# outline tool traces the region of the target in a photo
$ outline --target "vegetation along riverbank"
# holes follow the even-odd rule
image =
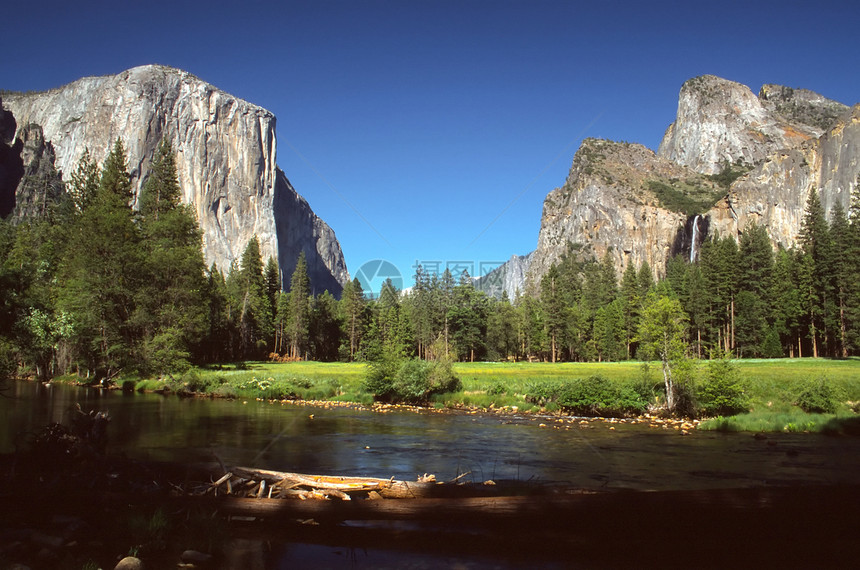
[[[347,403],[370,406],[375,400],[381,406],[400,403],[440,409],[467,409],[473,411],[613,417],[659,416],[665,409],[659,363],[623,362],[603,363],[452,363],[450,369],[455,390],[434,393],[418,370],[411,386],[399,386],[403,399],[392,393],[382,399],[370,389],[371,366],[365,363],[277,362],[256,361],[194,368],[181,375],[152,378],[131,377],[117,381],[116,387],[134,391],[156,391],[173,394],[278,401]],[[680,404],[688,413],[683,417],[703,420],[698,428],[732,431],[857,432],[857,411],[860,406],[860,360],[796,359],[748,360],[689,362],[678,375]],[[67,375],[56,381],[77,382],[79,378]]]

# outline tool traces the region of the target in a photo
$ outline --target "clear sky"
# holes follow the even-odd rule
[[[764,82],[807,88],[847,104],[860,102],[860,49],[857,38],[860,4],[851,0],[710,2],[511,0],[365,0],[207,1],[78,1],[6,2],[0,39],[0,89],[37,90],[59,86],[84,76],[111,74],[142,64],[158,63],[185,69],[221,89],[272,111],[277,116],[278,162],[299,193],[336,232],[352,275],[369,259],[391,260],[411,285],[415,262],[470,262],[476,274],[488,265],[535,249],[544,196],[563,182],[582,138],[595,137],[639,142],[655,150],[666,128],[674,118],[681,83],[700,74],[713,74],[746,84],[756,92]]]

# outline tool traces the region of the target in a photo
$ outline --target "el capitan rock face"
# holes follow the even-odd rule
[[[55,153],[54,165],[66,181],[86,148],[97,161],[104,160],[117,137],[122,140],[127,151],[135,196],[139,195],[157,144],[164,138],[170,141],[177,156],[177,172],[184,202],[193,206],[203,233],[203,248],[207,263],[216,263],[224,272],[240,257],[249,240],[256,235],[260,242],[263,258],[278,258],[286,288],[300,250],[306,253],[311,281],[318,290],[328,289],[337,294],[348,275],[341,250],[332,230],[312,212],[306,201],[297,194],[276,164],[275,118],[269,111],[232,96],[186,72],[164,66],[150,65],[132,69],[113,76],[83,78],[66,86],[36,94],[5,94],[2,106],[12,114],[20,132],[23,125],[37,124]]]

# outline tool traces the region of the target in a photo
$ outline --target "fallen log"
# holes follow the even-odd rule
[[[236,466],[229,469],[234,478],[256,481],[266,481],[271,489],[277,489],[279,498],[294,496],[286,491],[300,489],[321,491],[332,497],[343,498],[343,495],[356,494],[365,495],[373,491],[380,497],[388,499],[408,499],[442,497],[456,497],[480,495],[499,495],[500,491],[490,488],[496,483],[488,482],[477,484],[460,482],[461,478],[470,473],[465,473],[448,482],[438,482],[433,475],[424,474],[415,481],[407,481],[369,477],[331,476],[285,472]],[[227,483],[229,489],[231,477],[225,481],[223,475],[214,486]],[[275,496],[272,490],[270,498]]]
[[[271,485],[277,485],[286,489],[294,488],[303,486],[315,489],[347,492],[367,492],[372,490],[377,491],[387,488],[392,484],[393,479],[384,479],[365,477],[352,477],[313,475],[238,467],[234,467],[231,471],[236,476],[250,479],[265,480]]]

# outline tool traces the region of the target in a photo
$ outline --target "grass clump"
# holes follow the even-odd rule
[[[764,410],[728,417],[721,416],[707,420],[699,424],[698,428],[704,430],[730,432],[787,433],[817,433],[834,434],[843,433],[853,435],[860,435],[859,419],[855,415],[808,413],[797,409],[786,412]]]

